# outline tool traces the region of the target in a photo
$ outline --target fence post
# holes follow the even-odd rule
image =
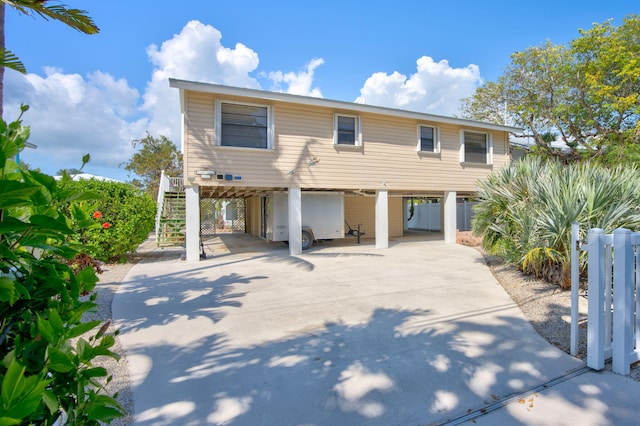
[[[634,282],[636,290],[635,299],[635,309],[636,315],[634,324],[632,328],[635,339],[635,346],[636,352],[640,350],[640,248],[637,241],[633,241],[632,237],[632,245],[635,243],[637,252],[636,252],[634,261],[636,266],[635,271],[635,282]],[[639,233],[634,233],[637,235]]]
[[[631,243],[631,230],[621,228],[613,231],[613,240],[615,261],[613,266],[614,274],[613,284],[614,288],[613,334],[612,357],[612,369],[615,373],[626,375],[630,373],[630,357],[633,346],[633,291],[634,255]]]
[[[588,344],[587,357],[587,365],[592,369],[600,370],[604,368],[604,285],[604,267],[603,263],[604,247],[603,241],[604,231],[598,228],[591,228],[588,234],[588,296],[588,327],[587,340]]]
[[[571,324],[570,347],[570,353],[573,357],[577,355],[579,342],[579,286],[579,257],[578,253],[579,245],[579,223],[573,221],[571,231]]]

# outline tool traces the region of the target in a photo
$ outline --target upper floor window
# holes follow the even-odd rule
[[[462,131],[461,140],[461,161],[466,163],[487,164],[492,164],[492,143],[490,134],[470,131]]]
[[[438,153],[440,150],[438,134],[438,128],[431,126],[418,125],[418,151],[428,153]]]
[[[336,145],[340,145],[361,146],[361,134],[359,117],[355,116],[342,115],[336,114],[334,118],[334,142]]]
[[[221,146],[252,148],[269,149],[273,148],[273,123],[271,107],[260,105],[220,102],[216,111],[216,136],[217,144]]]

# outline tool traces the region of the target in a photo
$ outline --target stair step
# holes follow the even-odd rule
[[[184,246],[185,242],[186,214],[186,193],[183,190],[179,191],[169,191],[164,193],[161,209],[159,209],[161,216],[159,220],[159,225],[157,240],[157,245],[165,247],[168,246]]]

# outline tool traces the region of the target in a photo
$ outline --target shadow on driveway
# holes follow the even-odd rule
[[[137,425],[213,424],[254,425],[323,425],[350,424],[401,425],[438,424],[529,389],[583,365],[541,339],[491,275],[477,250],[434,242],[419,242],[381,251],[371,247],[323,247],[297,257],[287,256],[286,247],[268,251],[220,254],[197,264],[176,260],[135,265],[115,297],[113,313],[131,370]]]

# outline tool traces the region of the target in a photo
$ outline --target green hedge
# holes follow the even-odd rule
[[[103,227],[90,229],[75,237],[77,242],[91,246],[94,251],[94,256],[101,260],[111,262],[124,260],[127,254],[134,252],[140,244],[144,242],[155,226],[156,203],[149,195],[127,183],[91,179],[70,182],[66,183],[69,189],[96,192],[102,197],[93,206],[94,211],[100,213],[95,215],[98,222],[103,223]]]

